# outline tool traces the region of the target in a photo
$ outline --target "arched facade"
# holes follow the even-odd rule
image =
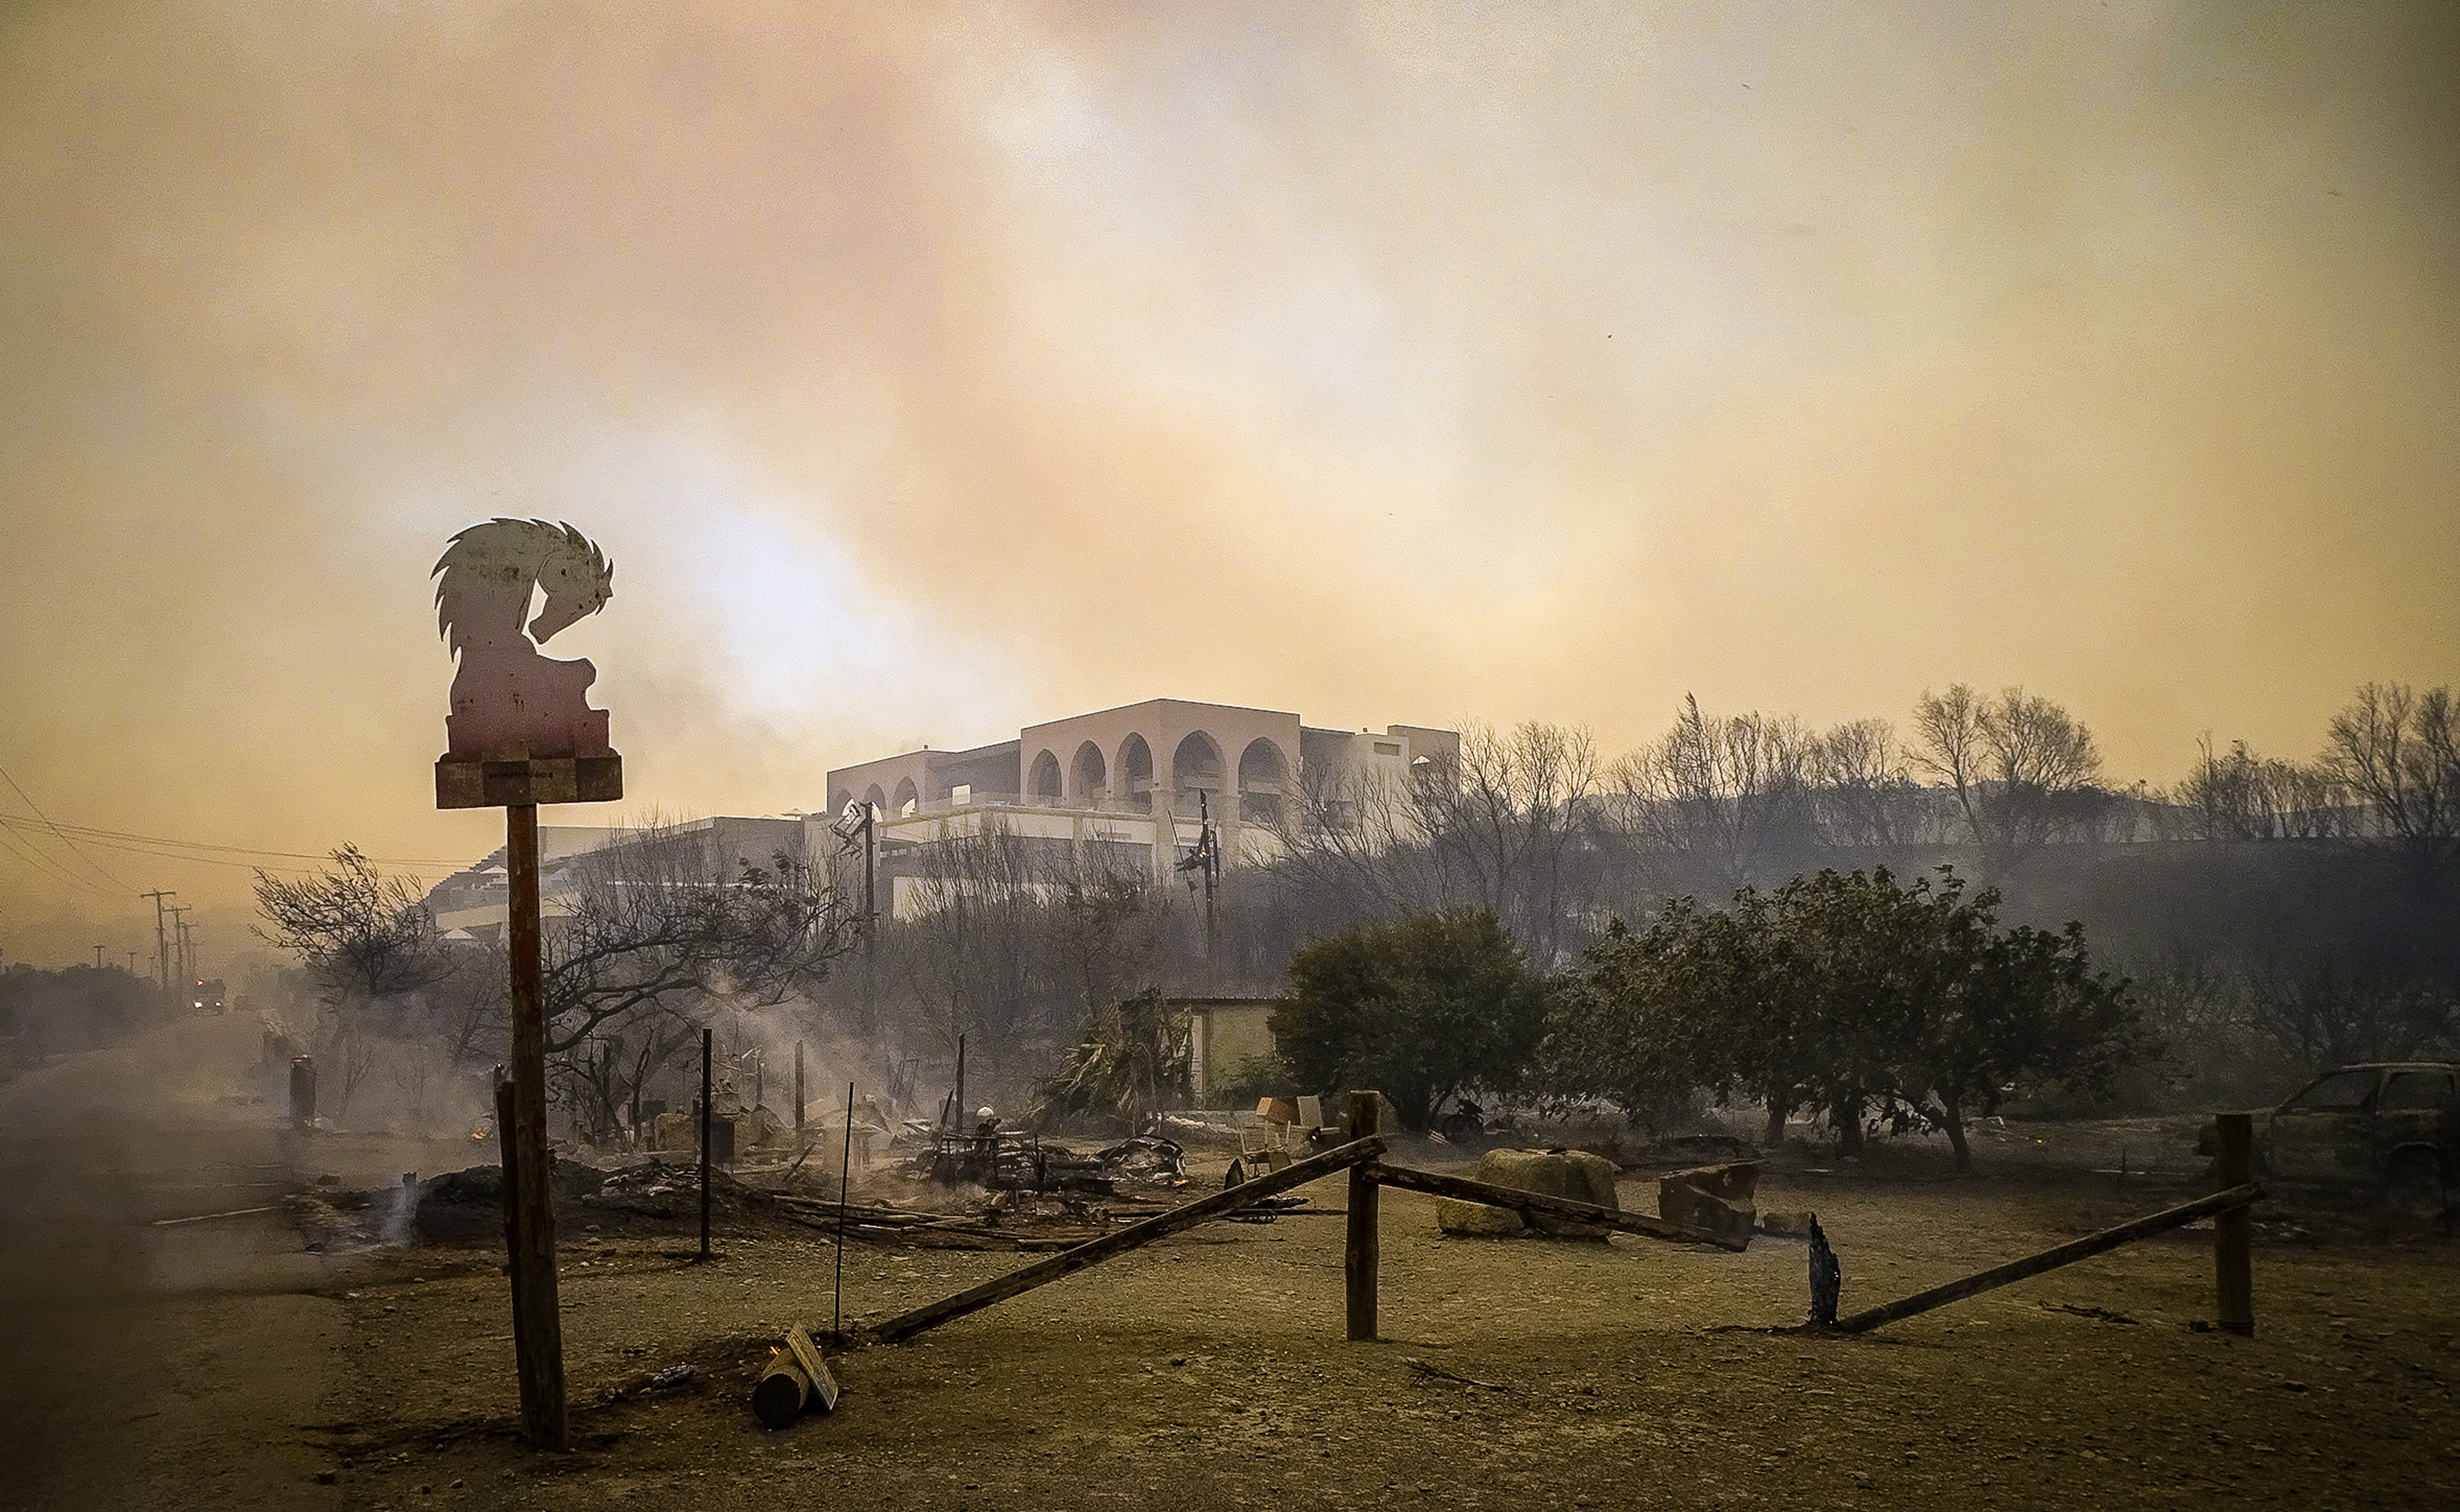
[[[919,807],[919,793],[915,783],[909,778],[899,783],[891,800],[891,811],[898,816],[908,816],[916,812]]]
[[[1076,803],[1089,806],[1098,805],[1108,793],[1109,766],[1099,746],[1090,739],[1079,744],[1071,764],[1068,792]]]
[[[1278,822],[1282,815],[1283,796],[1288,774],[1287,757],[1270,738],[1260,737],[1250,742],[1241,756],[1238,768],[1239,816],[1243,820],[1267,824]]]
[[[1200,790],[1218,797],[1222,789],[1223,760],[1218,743],[1203,730],[1194,730],[1182,737],[1174,749],[1170,787],[1179,810],[1190,815],[1199,812],[1199,805],[1194,794]],[[1216,808],[1207,808],[1218,817],[1228,817]]]
[[[1154,762],[1151,747],[1140,733],[1131,733],[1122,741],[1117,759],[1119,796],[1132,808],[1149,812],[1153,807]]]
[[[875,814],[885,816],[889,811],[886,793],[880,786],[875,784],[866,788],[862,800],[871,806]]]
[[[1056,805],[1063,797],[1062,775],[1057,757],[1046,748],[1035,756],[1031,766],[1027,788],[1028,796],[1036,801]]]

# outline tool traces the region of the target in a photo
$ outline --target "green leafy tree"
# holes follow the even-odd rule
[[[1384,1093],[1404,1128],[1424,1133],[1442,1101],[1471,1086],[1501,1087],[1517,1080],[1536,1051],[1544,1030],[1544,984],[1528,971],[1517,945],[1493,913],[1481,910],[1426,914],[1385,925],[1362,926],[1316,940],[1294,955],[1288,970],[1289,994],[1269,1020],[1277,1041],[1302,1084],[1330,1095],[1350,1088],[1373,1088]]]
[[[1723,913],[1678,899],[1643,932],[1612,927],[1557,991],[1543,1067],[1553,1086],[1606,1096],[1635,1115],[1689,1085],[1754,1096],[1768,1107],[1773,1143],[1790,1109],[1807,1102],[1828,1111],[1846,1150],[1858,1149],[1866,1114],[1946,1130],[1961,1167],[1967,1166],[1966,1119],[1994,1111],[2010,1084],[2049,1079],[2088,1092],[2105,1092],[2121,1072],[2158,1054],[2122,981],[2092,971],[2079,925],[2058,932],[1998,927],[1996,891],[1967,896],[1954,874],[1904,884],[1884,870],[1799,877],[1769,894],[1745,887]]]
[[[1996,1112],[2008,1087],[2051,1079],[2089,1095],[2107,1095],[2122,1072],[2158,1057],[2161,1046],[2145,1026],[2125,979],[2093,971],[2079,923],[2053,933],[2021,925],[2003,932],[1995,928],[1996,892],[1987,891],[1967,901],[1946,892],[1920,971],[1920,1020],[1915,1044],[1892,1090],[1899,1122],[1909,1116],[1947,1133],[1960,1170],[1970,1168],[1965,1121]]]

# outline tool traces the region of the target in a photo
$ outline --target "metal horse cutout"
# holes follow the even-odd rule
[[[570,625],[604,607],[611,596],[612,564],[576,528],[539,520],[498,518],[456,533],[435,568],[439,629],[457,660],[447,724],[450,761],[500,762],[553,760],[611,755],[607,712],[590,707],[586,695],[597,671],[588,660],[560,661],[543,656],[538,647]],[[523,628],[536,587],[546,591],[542,611]]]

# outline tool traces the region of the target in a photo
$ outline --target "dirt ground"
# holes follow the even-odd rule
[[[793,1498],[881,1508],[1381,1506],[2174,1506],[2211,1501],[2315,1507],[2449,1507],[2460,1497],[2460,1306],[2452,1238],[2313,1204],[2270,1203],[2258,1228],[2255,1338],[2195,1330],[2214,1305],[2210,1233],[2178,1231],[1854,1339],[1787,1334],[1808,1307],[1804,1244],[1762,1237],[1741,1255],[1620,1236],[1604,1242],[1442,1239],[1428,1198],[1383,1194],[1380,1343],[1343,1342],[1341,1178],[1307,1188],[1312,1214],[1201,1228],[949,1324],[911,1344],[834,1354],[839,1407],[772,1433],[748,1411],[749,1385],[786,1325],[828,1326],[837,1254],[823,1234],[774,1226],[722,1236],[717,1264],[685,1264],[679,1238],[563,1229],[562,1302],[577,1452],[539,1457],[519,1446],[509,1319],[498,1250],[428,1248],[326,1258],[245,1295],[316,1311],[308,1321],[250,1320],[227,1286],[154,1295],[150,1312],[320,1368],[244,1384],[272,1404],[253,1436],[201,1435],[179,1398],[125,1422],[117,1400],[50,1450],[51,1477],[14,1506],[136,1504],[73,1497],[58,1469],[80,1455],[185,1455],[195,1484],[258,1487],[258,1505],[371,1508],[765,1507]],[[1847,1311],[1898,1296],[2201,1191],[2190,1120],[1993,1130],[1964,1178],[1933,1147],[1884,1144],[1850,1167],[1792,1151],[1762,1176],[1762,1210],[1814,1209],[1843,1259]],[[849,1246],[843,1270],[849,1320],[877,1319],[1033,1260],[1033,1255]],[[645,1375],[682,1362],[696,1369],[679,1389],[633,1391]],[[1624,1206],[1653,1210],[1653,1177],[1623,1182]],[[1460,1152],[1418,1144],[1397,1158],[1439,1167]]]

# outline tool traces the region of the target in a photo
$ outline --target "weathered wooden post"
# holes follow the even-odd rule
[[[711,1258],[710,1232],[712,1194],[711,1150],[713,1119],[712,1106],[712,1071],[713,1031],[706,1026],[702,1034],[700,1115],[699,1120],[699,1243],[698,1261],[705,1262]]]
[[[316,1071],[312,1056],[301,1054],[290,1061],[289,1083],[290,1122],[293,1128],[305,1131],[312,1126],[316,1118]]]
[[[2241,1205],[2215,1216],[2215,1242],[2217,1326],[2225,1332],[2251,1335],[2255,1331],[2251,1270],[2251,1209]],[[2222,1191],[2247,1185],[2252,1179],[2253,1128],[2251,1113],[2219,1113],[2216,1120],[2215,1191]]]
[[[440,629],[457,662],[447,722],[449,751],[435,764],[437,805],[442,808],[498,807],[506,810],[511,1057],[498,1104],[507,1192],[508,1256],[524,1434],[533,1447],[562,1452],[570,1445],[561,1344],[546,1109],[537,808],[540,804],[615,801],[622,797],[621,759],[608,743],[608,716],[586,703],[596,671],[589,662],[548,660],[538,648],[561,630],[602,608],[611,595],[611,563],[572,526],[500,517],[456,533],[435,569]],[[533,595],[543,587],[546,600],[534,620],[528,615]]]
[[[1351,1166],[1347,1180],[1347,1241],[1345,1250],[1347,1339],[1354,1342],[1377,1339],[1377,1293],[1379,1259],[1379,1186],[1367,1164]],[[1345,1117],[1347,1143],[1366,1140],[1380,1135],[1380,1093],[1352,1090],[1347,1096]]]

